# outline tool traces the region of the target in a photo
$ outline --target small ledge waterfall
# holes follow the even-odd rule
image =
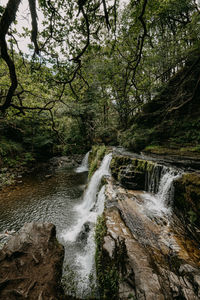
[[[174,169],[169,167],[159,165],[155,165],[155,166],[150,174],[147,174],[146,187],[148,193],[145,193],[145,207],[150,211],[157,215],[168,214],[171,212],[171,205],[170,205],[173,200],[173,192],[174,194],[173,182],[174,180],[179,178],[182,174],[183,173],[179,170]]]
[[[81,204],[75,207],[75,209],[78,213],[78,217],[77,224],[73,227],[63,234],[64,239],[73,242],[76,240],[79,234],[82,230],[84,225],[88,222],[96,223],[94,222],[96,221],[98,214],[99,208],[98,206],[97,195],[101,181],[102,177],[105,176],[110,176],[109,168],[112,157],[112,153],[105,155],[105,156],[98,170],[96,170],[91,179],[85,192],[83,196],[83,200]]]
[[[88,151],[84,157],[82,161],[80,166],[77,168],[76,168],[75,172],[78,173],[87,172],[88,170],[88,160],[90,151]]]

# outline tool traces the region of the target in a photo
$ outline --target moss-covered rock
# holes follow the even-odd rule
[[[126,188],[130,189],[145,190],[145,179],[148,173],[151,173],[155,165],[156,164],[150,161],[133,158],[131,158],[127,156],[114,155],[112,159],[111,164],[110,166],[113,177],[117,180]]]
[[[119,240],[115,240],[109,235],[107,235],[107,230],[105,216],[99,217],[97,222],[95,234],[96,246],[96,252],[95,259],[96,265],[97,279],[99,287],[100,299],[119,299],[119,290],[120,278],[121,274],[123,274],[125,266],[125,261],[127,257],[126,248],[123,240],[117,239]]]
[[[93,145],[91,152],[90,150],[89,159],[89,170],[88,177],[90,178],[100,165],[101,162],[107,150],[108,150],[105,145],[100,145],[102,146],[95,145],[94,147]]]
[[[195,225],[199,227],[200,229],[200,174],[194,173],[185,173],[181,178],[177,179],[174,183],[175,188],[174,199],[174,207],[178,214],[180,214],[184,217],[185,221]]]

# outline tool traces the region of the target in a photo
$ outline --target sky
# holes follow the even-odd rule
[[[21,33],[23,32],[23,27],[26,27],[31,28],[31,21],[28,3],[28,0],[22,0],[21,4],[20,4],[17,16],[18,23],[16,27],[18,32]],[[28,49],[28,45],[30,42],[30,37],[26,37],[28,38],[20,38],[20,41],[18,38],[20,50],[25,53],[30,53],[30,50]],[[38,19],[39,25],[38,24],[39,28],[43,19],[43,16],[41,12],[38,12]],[[0,5],[6,5],[8,1],[9,0],[0,0]],[[122,6],[130,1],[128,0],[120,0]],[[195,0],[199,7],[200,7],[200,0]]]
[[[17,30],[19,33],[23,33],[23,27],[29,27],[27,28],[31,29],[31,19],[29,9],[28,0],[22,0],[18,10],[17,17],[18,18],[16,18],[18,22],[16,26]],[[20,50],[24,53],[30,53],[30,51],[28,47],[28,44],[30,44],[30,37],[26,37],[28,38],[17,38],[19,45]],[[38,17],[38,27],[40,28],[43,18],[43,16],[41,12],[37,11]],[[0,0],[0,5],[6,6],[6,5],[8,2],[8,0]],[[120,0],[122,6],[126,3],[130,1],[128,0]]]

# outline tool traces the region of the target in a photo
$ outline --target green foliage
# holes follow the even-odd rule
[[[81,16],[75,18],[79,6],[74,2],[53,1],[50,7],[46,1],[40,0],[39,5],[45,16],[42,32],[38,36],[39,44],[45,40],[44,47],[45,57],[21,57],[15,50],[15,39],[9,37],[16,68],[17,76],[20,83],[12,100],[13,105],[6,116],[7,135],[0,129],[2,144],[0,148],[0,153],[3,157],[7,156],[13,159],[16,152],[26,162],[60,154],[85,153],[94,144],[120,144],[135,151],[140,151],[148,146],[162,146],[166,143],[178,148],[185,146],[190,148],[192,152],[198,152],[200,141],[199,131],[200,125],[195,123],[196,117],[187,118],[186,111],[198,110],[198,82],[199,66],[195,65],[195,72],[189,72],[189,68],[194,62],[199,54],[200,28],[200,15],[194,1],[186,0],[147,1],[143,16],[143,23],[140,17],[144,7],[144,1],[129,1],[127,5],[108,9],[110,20],[110,24],[117,28],[115,35],[111,30],[108,34],[103,28],[101,12],[101,6],[96,5],[95,1],[87,1],[84,7],[88,20]],[[9,73],[6,65],[1,58],[0,63],[1,70],[6,70],[0,72],[0,104],[2,104],[10,85]],[[90,43],[81,59],[81,70],[77,69],[77,63],[72,58],[83,49],[88,38],[87,22],[92,24]],[[179,110],[183,103],[192,96],[197,103]],[[168,117],[167,113],[171,108],[176,108],[184,118],[184,123],[176,112]],[[100,158],[91,163],[90,177],[98,166]],[[24,153],[31,153],[32,158],[26,159]],[[22,35],[30,34],[27,27]],[[22,104],[26,106],[25,110],[18,108]],[[68,85],[66,84],[73,76],[73,81]],[[0,6],[0,15],[4,8]],[[53,29],[49,37],[49,28]],[[21,155],[19,150],[20,144],[22,148]],[[52,6],[55,10],[52,16]],[[187,71],[189,76],[184,77]]]
[[[100,146],[93,146],[92,151],[92,153],[90,157],[90,165],[89,169],[88,178],[92,178],[91,177],[95,171],[96,171],[100,164],[105,154],[106,150],[106,146],[104,145]]]
[[[12,140],[6,140],[5,137],[1,139],[0,140],[0,155],[2,156],[11,155],[9,156],[14,156],[22,152],[23,150],[23,148],[21,144],[16,142]]]
[[[101,249],[104,237],[106,234],[107,230],[106,227],[105,218],[102,214],[102,216],[99,216],[96,224],[95,233],[95,237],[96,247],[97,251],[100,251]],[[96,259],[98,259],[98,256],[96,256]]]
[[[0,175],[0,187],[2,186],[11,185],[15,183],[15,178],[14,174],[9,173],[7,170],[3,169],[2,168]]]

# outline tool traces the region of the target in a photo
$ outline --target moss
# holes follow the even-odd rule
[[[88,176],[89,178],[89,180],[95,171],[96,171],[100,164],[105,154],[107,149],[105,145],[101,145],[103,146],[94,146],[93,145],[92,150],[89,155],[89,164],[90,164]]]
[[[155,165],[153,162],[139,159],[127,157],[128,156],[120,156],[114,155],[111,161],[110,167],[111,169],[112,174],[115,179],[120,181],[123,176],[124,170],[129,167],[136,175],[136,173],[140,174],[143,173],[144,175],[148,172],[151,172],[153,169]]]
[[[105,217],[104,215],[99,217],[97,222],[95,234],[96,248],[95,261],[96,263],[97,281],[98,279],[100,298],[103,299],[118,299],[119,297],[118,293],[119,291],[120,274],[124,275],[125,261],[127,256],[126,253],[126,249],[124,241],[118,241],[115,244],[115,248],[114,253],[112,259],[109,255],[103,248],[104,241],[104,237],[106,236],[107,231]]]
[[[146,153],[151,153],[159,155],[166,155],[179,156],[177,157],[183,156],[193,158],[195,159],[200,158],[200,146],[198,145],[192,147],[190,146],[185,145],[185,146],[180,148],[180,145],[177,143],[173,141],[171,141],[170,143],[169,141],[168,147],[164,146],[147,146],[143,151]]]
[[[192,223],[199,227],[200,227],[200,175],[196,173],[185,173],[182,177],[175,181],[174,186],[175,184],[175,187],[174,204],[179,213],[183,214],[184,217],[187,222]]]

